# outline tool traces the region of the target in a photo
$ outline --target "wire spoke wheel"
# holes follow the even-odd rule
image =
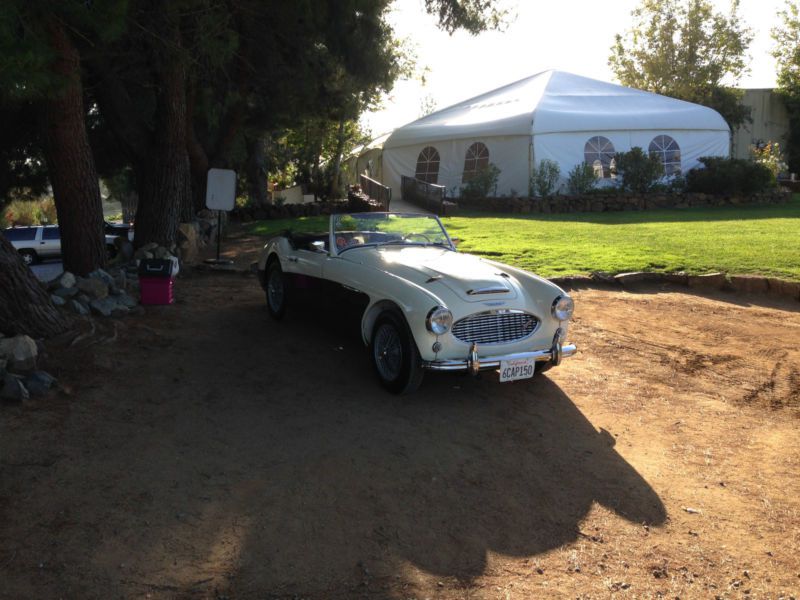
[[[385,323],[380,326],[376,332],[375,342],[373,348],[375,363],[380,375],[384,380],[393,381],[397,379],[401,372],[403,361],[403,350],[401,338],[396,328],[391,323]]]
[[[276,319],[281,319],[286,311],[287,297],[287,291],[285,278],[282,270],[278,262],[273,262],[268,266],[266,292],[267,307],[271,316]]]
[[[370,343],[371,347],[372,361],[377,375],[383,387],[392,393],[401,394],[411,393],[419,387],[424,373],[417,346],[402,314],[395,311],[384,311],[376,321]]]

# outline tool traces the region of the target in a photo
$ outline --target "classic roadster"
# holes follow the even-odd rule
[[[383,386],[393,393],[410,393],[418,387],[425,371],[466,371],[474,374],[486,369],[498,370],[500,383],[529,378],[575,354],[576,346],[565,342],[574,305],[572,299],[558,286],[524,270],[456,251],[455,245],[438,218],[432,215],[397,213],[331,214],[328,233],[297,233],[289,231],[270,240],[263,249],[258,265],[259,280],[265,291],[268,313],[277,320],[282,318],[296,291],[313,290],[330,302],[354,301],[361,312],[361,335],[369,347],[374,368]],[[329,285],[341,295],[320,291]]]

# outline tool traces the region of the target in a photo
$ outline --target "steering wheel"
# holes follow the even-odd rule
[[[423,233],[412,232],[403,236],[403,241],[412,241],[411,238],[416,237],[423,238],[425,242],[430,244],[432,241],[427,235]]]

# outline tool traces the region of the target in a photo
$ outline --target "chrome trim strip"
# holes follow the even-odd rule
[[[508,293],[511,291],[509,289],[503,286],[496,286],[492,287],[487,287],[467,290],[467,295],[480,295],[487,294],[504,293]]]
[[[532,358],[537,362],[549,362],[553,360],[558,351],[551,347],[550,349],[496,356],[490,356],[479,358],[479,364],[480,370],[495,369],[499,368],[501,361],[528,358]],[[470,361],[469,357],[462,360],[446,360],[424,361],[422,365],[424,369],[435,371],[465,371],[469,370]],[[577,351],[576,345],[571,344],[561,346],[560,358],[565,358],[574,356]]]

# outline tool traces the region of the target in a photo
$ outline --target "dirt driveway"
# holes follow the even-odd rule
[[[580,355],[535,381],[499,385],[492,376],[429,375],[417,395],[401,398],[384,394],[375,382],[359,338],[344,326],[294,311],[282,324],[270,321],[254,277],[198,272],[178,280],[178,304],[123,321],[116,332],[108,324],[71,348],[51,347],[47,366],[59,376],[64,390],[21,407],[0,405],[0,598],[529,598],[574,597],[789,598],[800,590],[800,309],[789,303],[752,304],[742,296],[701,297],[662,288],[634,294],[599,290],[575,291],[578,310],[572,337],[581,347]]]

